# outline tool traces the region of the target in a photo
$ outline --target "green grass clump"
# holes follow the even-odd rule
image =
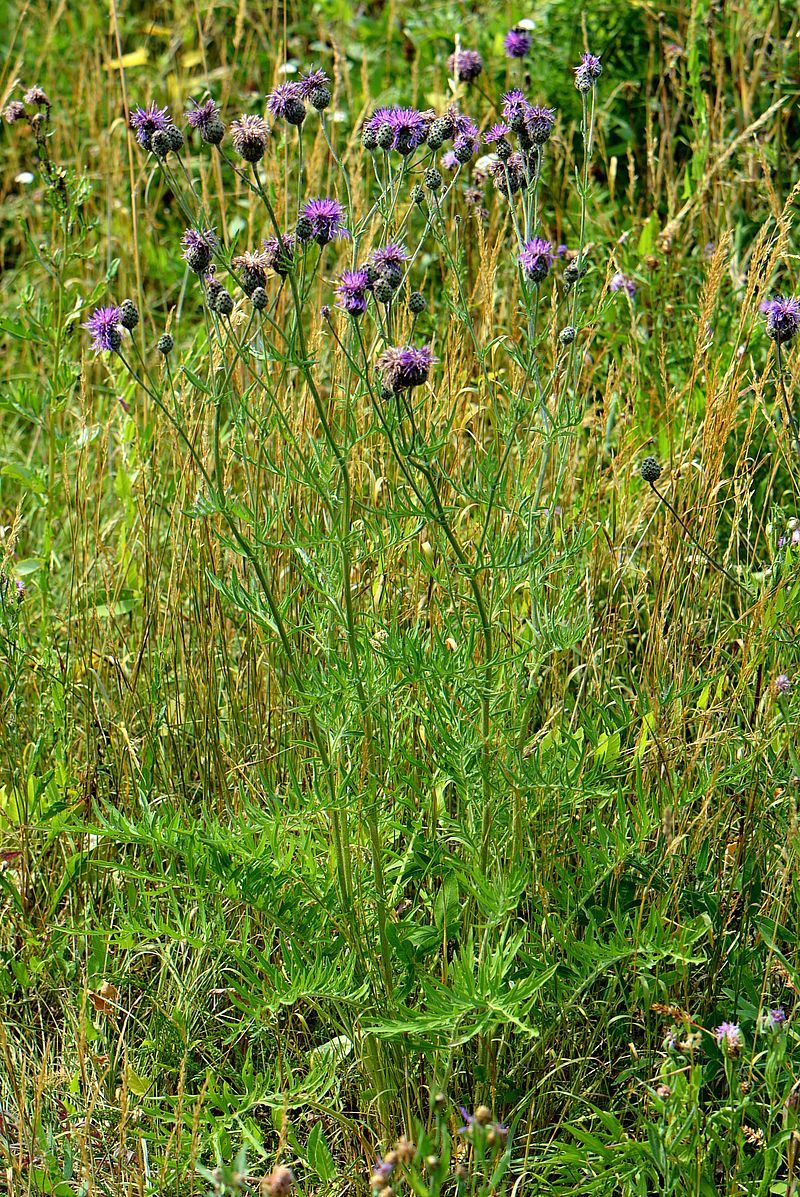
[[[794,410],[800,372],[798,341],[771,338],[762,303],[796,293],[798,16],[778,3],[673,3],[665,13],[616,1],[538,6],[527,60],[503,57],[504,34],[527,14],[498,5],[303,6],[144,4],[125,11],[32,3],[0,29],[2,108],[39,83],[47,93],[0,127],[0,331],[3,353],[0,465],[0,1158],[9,1193],[373,1193],[378,1197],[517,1194],[792,1194],[798,1170],[797,750],[800,515]],[[505,172],[482,139],[448,166],[454,140],[406,154],[362,143],[364,122],[383,105],[470,115],[484,134],[514,86],[557,110],[552,136],[515,158]],[[186,127],[190,101],[213,97],[225,121],[266,114],[264,96],[313,65],[328,73],[331,105],[308,103],[302,128],[274,117],[264,159],[248,167],[228,134],[217,149]],[[135,142],[129,116],[150,103],[169,108],[187,144],[160,157]],[[376,265],[356,317],[337,304],[337,284],[389,243],[408,247],[397,271]],[[92,353],[85,325],[95,309],[128,299],[139,313],[108,352]],[[307,200],[336,196],[348,237],[291,240]],[[197,277],[180,253],[186,228],[215,228],[211,277]],[[473,84],[450,77],[446,61],[457,47],[479,49],[485,67]],[[431,349],[407,387],[399,384],[393,348]],[[585,49],[601,55],[602,74],[581,92],[572,74]],[[245,269],[264,269],[256,302]]]

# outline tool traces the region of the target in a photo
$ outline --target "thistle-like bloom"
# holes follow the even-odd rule
[[[137,107],[130,114],[130,124],[140,145],[148,151],[152,148],[152,138],[154,133],[158,131],[166,133],[172,127],[173,123],[167,108],[160,108],[151,103],[147,108]]]
[[[514,127],[516,123],[523,122],[531,105],[521,90],[513,89],[503,96],[502,105],[502,113],[505,120],[510,126]]]
[[[379,272],[387,267],[397,267],[402,268],[403,263],[409,260],[410,255],[406,246],[399,243],[390,243],[373,251],[370,256],[370,264]]]
[[[3,111],[2,116],[6,123],[12,124],[26,117],[26,112],[24,104],[18,100],[12,100]]]
[[[264,287],[267,280],[267,272],[270,266],[270,262],[266,250],[246,251],[232,260],[232,266],[241,273],[241,287],[249,297],[259,287]]]
[[[305,108],[302,101],[302,90],[299,82],[293,81],[280,84],[267,97],[267,108],[274,117],[283,119],[292,124],[300,124],[305,115]]]
[[[496,189],[508,199],[526,186],[528,180],[525,160],[522,154],[514,152],[505,161],[497,160],[491,163],[489,169]]]
[[[635,282],[623,273],[618,271],[614,275],[610,281],[610,290],[616,293],[624,290],[632,300],[636,293],[636,286]]]
[[[186,230],[182,238],[183,252],[182,256],[192,270],[200,275],[205,274],[210,263],[214,249],[217,243],[217,237],[212,229],[190,229]]]
[[[264,240],[263,249],[267,264],[279,277],[285,277],[291,272],[296,244],[296,238],[294,234],[283,233],[279,242],[277,237]]]
[[[326,197],[309,200],[303,206],[300,212],[300,216],[305,218],[311,223],[313,239],[320,245],[324,245],[335,239],[349,237],[349,232],[343,223],[345,212],[341,204],[335,199]]]
[[[199,131],[204,140],[212,144],[219,144],[224,133],[224,126],[222,122],[219,108],[213,99],[209,99],[200,104],[193,102],[193,107],[186,114],[186,120],[190,127]]]
[[[550,241],[539,237],[535,237],[525,242],[519,254],[519,261],[527,278],[536,283],[543,281],[547,276],[554,260]]]
[[[328,75],[322,68],[317,69],[310,69],[301,77],[297,85],[302,99],[306,99],[310,98],[313,92],[320,88],[328,86],[330,81]]]
[[[118,351],[122,342],[121,308],[117,306],[101,306],[95,310],[83,326],[92,335],[92,348],[97,353]]]
[[[384,386],[394,394],[422,385],[427,381],[432,366],[437,359],[433,356],[430,345],[417,348],[412,346],[391,347],[384,350],[377,362],[377,368],[380,373]]]
[[[253,163],[260,161],[266,151],[268,132],[267,124],[262,117],[254,114],[245,114],[231,124],[230,131],[235,150],[244,160]]]
[[[777,297],[761,303],[760,310],[766,315],[766,328],[768,336],[773,340],[780,344],[788,343],[795,337],[800,329],[800,299],[793,297]]]
[[[785,1024],[786,1020],[786,1015],[785,1011],[781,1006],[767,1012],[765,1021],[768,1028],[775,1031]]]
[[[527,110],[524,117],[525,129],[534,145],[542,145],[550,138],[555,122],[555,109],[537,105],[530,105]]]
[[[599,57],[585,51],[578,67],[574,68],[575,80],[575,86],[579,91],[584,93],[591,90],[602,73],[602,66]]]
[[[336,288],[341,307],[350,314],[354,316],[361,316],[367,310],[367,294],[371,287],[369,273],[363,269],[344,271],[340,276]]]
[[[453,149],[449,149],[441,156],[440,163],[443,168],[454,171],[458,169],[461,164]]]
[[[781,674],[776,677],[774,684],[775,688],[778,694],[783,695],[790,693],[792,686],[791,680],[787,674]]]
[[[506,35],[504,41],[504,47],[507,57],[520,59],[526,57],[530,50],[532,45],[532,38],[528,32],[515,26]]]
[[[378,108],[366,124],[377,136],[383,128],[391,131],[391,141],[387,148],[392,149],[406,156],[410,154],[425,141],[430,123],[425,114],[413,108],[392,107],[390,108]]]
[[[501,140],[511,133],[510,126],[504,123],[494,123],[484,134],[484,139],[487,144],[493,144]]]
[[[726,1055],[732,1058],[740,1056],[743,1042],[739,1025],[724,1021],[714,1031],[715,1038]]]
[[[24,103],[30,106],[34,106],[50,108],[51,103],[48,97],[42,88],[38,85],[34,85],[24,94]]]
[[[476,50],[457,50],[449,56],[447,64],[449,73],[461,82],[472,82],[482,73],[484,64],[481,56]]]

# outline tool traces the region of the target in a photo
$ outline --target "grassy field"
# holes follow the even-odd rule
[[[0,12],[0,411],[0,1187],[10,1194],[139,1194],[616,1195],[794,1194],[800,1174],[798,887],[800,528],[798,204],[800,200],[800,13],[781,0],[479,4],[321,0],[309,5],[18,0]]]

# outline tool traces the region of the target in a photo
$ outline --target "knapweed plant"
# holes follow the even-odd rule
[[[562,1193],[766,1194],[795,1183],[800,1160],[796,1125],[797,694],[800,283],[796,272],[795,29],[784,5],[679,5],[660,20],[607,0],[582,23],[560,1],[535,14],[431,12],[403,4],[358,13],[322,0],[313,14],[204,11],[196,19],[111,12],[111,49],[90,63],[64,53],[61,83],[36,54],[42,85],[2,83],[3,226],[4,448],[0,454],[0,751],[0,895],[5,976],[0,985],[0,1157],[15,1192],[372,1192],[377,1197]],[[26,23],[7,60],[34,61]],[[148,59],[166,31],[170,54]]]

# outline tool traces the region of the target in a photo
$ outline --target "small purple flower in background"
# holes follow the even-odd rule
[[[260,116],[253,114],[245,114],[231,124],[230,128],[231,138],[236,151],[246,162],[255,163],[262,159],[266,151],[268,135],[268,128],[264,119]]]
[[[545,239],[536,237],[524,243],[523,247],[519,254],[519,261],[526,276],[532,281],[538,283],[544,280],[547,276],[554,260],[551,243]]]
[[[530,50],[532,45],[532,39],[530,34],[526,31],[518,27],[513,27],[506,35],[504,41],[504,47],[507,57],[520,59],[526,57]]]
[[[320,245],[324,245],[335,239],[349,237],[349,232],[343,223],[345,212],[341,204],[335,198],[316,198],[306,202],[301,209],[300,213],[311,225],[311,236]]]
[[[329,78],[326,72],[322,68],[308,70],[300,79],[297,85],[302,99],[309,99],[313,93],[318,89],[327,87],[329,84]]]
[[[486,143],[491,145],[504,138],[511,132],[510,126],[504,123],[496,123],[489,128],[484,134],[484,139]]]
[[[714,1034],[717,1042],[727,1056],[733,1058],[741,1054],[743,1042],[740,1027],[736,1024],[724,1021],[715,1029]]]
[[[217,237],[212,229],[187,229],[182,237],[183,252],[182,256],[192,270],[198,274],[205,274],[211,261],[213,251],[217,243]]]
[[[768,1029],[773,1030],[778,1030],[786,1023],[786,1015],[785,1011],[782,1007],[778,1007],[769,1011],[765,1017],[765,1024]]]
[[[476,50],[457,50],[449,56],[447,64],[449,73],[462,82],[472,82],[482,73],[484,64],[481,56]]]
[[[635,282],[623,273],[619,271],[614,274],[609,285],[611,291],[616,293],[624,290],[632,300],[636,293],[636,286]]]
[[[306,111],[302,98],[302,90],[299,82],[287,82],[278,85],[268,96],[266,102],[268,110],[274,117],[283,119],[291,124],[300,125],[305,117]]]
[[[367,294],[371,286],[369,273],[363,269],[344,271],[340,276],[336,288],[341,307],[350,314],[354,316],[361,316],[367,309]]]
[[[782,344],[790,342],[797,334],[800,329],[800,300],[795,297],[783,297],[779,296],[763,302],[760,306],[761,312],[765,314],[767,335],[777,343]]]
[[[461,164],[453,149],[448,149],[441,157],[440,162],[441,166],[448,170],[457,171]]]
[[[6,107],[2,114],[6,123],[12,124],[26,117],[26,112],[24,104],[18,100],[12,100]]]
[[[579,66],[574,69],[576,87],[580,92],[585,93],[591,90],[602,73],[602,66],[600,58],[588,52],[584,52]]]
[[[394,1172],[395,1164],[384,1160],[379,1156],[373,1166],[371,1178],[372,1187],[376,1189],[381,1188],[386,1184]]]
[[[152,146],[152,137],[155,132],[168,132],[173,124],[167,108],[160,108],[151,103],[147,108],[137,107],[130,113],[130,124],[140,145],[149,151]]]
[[[19,577],[15,581],[15,586],[17,595],[17,599],[20,603],[22,601],[26,592],[26,587],[24,582]]]
[[[774,684],[776,692],[781,695],[786,695],[791,692],[792,682],[788,675],[782,673],[776,677]]]
[[[92,337],[92,347],[96,353],[107,352],[117,352],[122,344],[122,328],[121,321],[122,313],[119,306],[101,306],[93,312],[83,326],[88,330]]]
[[[209,99],[200,104],[192,101],[193,107],[186,112],[186,120],[190,127],[200,132],[202,139],[211,144],[219,144],[224,134],[224,125],[222,121],[219,108],[213,99]]]
[[[537,105],[532,105],[527,108],[524,118],[525,129],[534,145],[542,145],[550,138],[555,122],[555,109]]]
[[[556,255],[559,259],[566,257],[568,250],[568,245],[562,243],[557,246],[556,251]]]
[[[427,381],[432,366],[436,360],[432,353],[430,345],[417,348],[410,346],[386,348],[377,361],[377,368],[381,375],[384,386],[394,393],[422,385]]]

